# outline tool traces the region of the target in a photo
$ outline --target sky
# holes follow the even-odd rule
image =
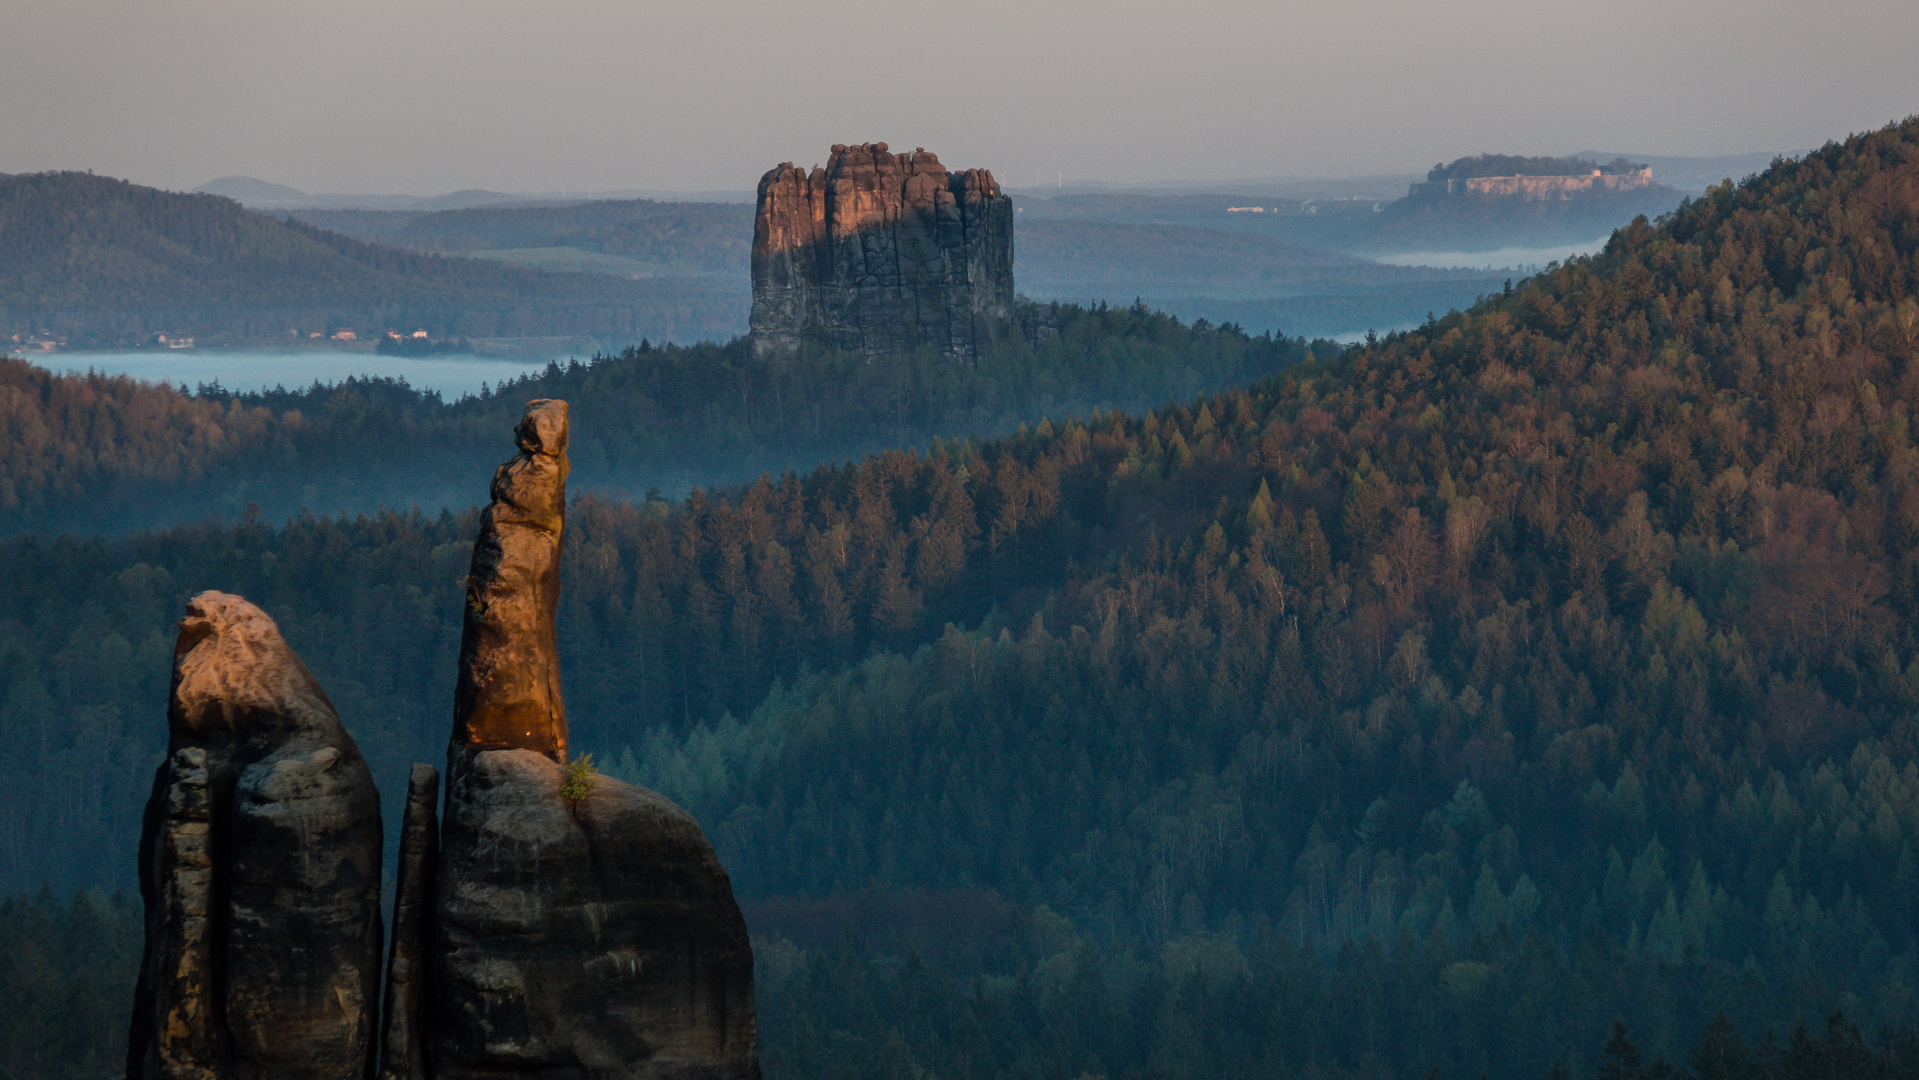
[[[1109,0],[976,0],[947,4],[864,0],[77,0],[0,0],[0,173],[82,168],[177,190],[236,173],[319,193],[749,189],[777,162],[822,163],[832,142],[887,141],[895,150],[924,146],[952,167],[990,167],[1004,184],[1212,182],[1234,179],[1422,172],[1436,162],[1478,152],[1561,154],[1582,150],[1690,157],[1806,148],[1919,112],[1919,4],[1911,0]]]

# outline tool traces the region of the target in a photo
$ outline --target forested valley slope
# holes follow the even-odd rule
[[[1910,1075],[1919,1059],[1918,925],[1919,655],[1919,119],[1829,146],[1617,232],[1606,248],[1420,328],[1151,412],[1060,415],[999,440],[940,441],[662,502],[581,498],[570,510],[560,631],[575,745],[691,809],[728,865],[755,935],[764,1060],[771,1076],[1441,1076],[1652,1075],[1655,1055],[1708,1075]],[[8,888],[122,881],[159,736],[172,622],[185,594],[212,586],[244,594],[270,612],[331,693],[390,796],[406,763],[439,752],[472,516],[389,514],[180,528],[120,540],[12,539],[0,562],[0,719],[28,751],[0,759],[0,865],[18,869]],[[9,1016],[59,1019],[3,1036],[108,1045],[120,970],[41,948],[1,952]],[[10,901],[12,939],[118,941],[136,924],[123,900]]]
[[[433,336],[481,338],[600,334],[611,340],[636,340],[644,333],[687,340],[724,335],[735,323],[733,290],[686,279],[655,281],[554,273],[474,259],[445,257],[371,243],[296,221],[255,214],[222,196],[168,192],[90,173],[54,172],[0,177],[0,336],[53,335],[78,348],[137,346],[162,331],[211,344],[308,342],[311,334],[352,328],[363,339],[390,330],[428,329]]]
[[[953,364],[931,350],[882,363],[809,343],[792,358],[756,358],[746,338],[684,346],[636,345],[616,355],[569,361],[450,402],[397,380],[377,377],[263,393],[237,393],[213,383],[187,392],[106,375],[56,375],[23,361],[0,358],[0,534],[117,533],[210,519],[231,522],[250,512],[268,520],[395,507],[466,507],[483,494],[497,440],[532,396],[574,401],[573,488],[636,498],[655,488],[678,497],[696,484],[749,482],[760,475],[934,439],[1012,433],[1023,422],[1113,408],[1135,410],[1256,380],[1303,359],[1337,353],[1337,345],[1247,334],[1235,327],[1182,322],[1139,306],[1022,305],[1025,334],[990,346],[976,364]]]

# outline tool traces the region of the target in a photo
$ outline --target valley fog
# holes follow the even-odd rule
[[[1375,255],[1375,260],[1388,265],[1448,269],[1470,269],[1534,273],[1549,263],[1597,253],[1605,247],[1608,237],[1602,236],[1591,240],[1569,244],[1533,247],[1504,247],[1487,251],[1411,251]]]

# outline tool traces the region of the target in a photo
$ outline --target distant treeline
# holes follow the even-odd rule
[[[1645,166],[1620,156],[1604,164],[1581,158],[1533,157],[1490,153],[1459,158],[1449,164],[1437,164],[1428,172],[1428,182],[1441,182],[1447,180],[1502,176],[1577,176],[1599,171],[1610,174],[1626,174]]]
[[[954,363],[929,352],[881,361],[809,346],[791,360],[757,359],[744,338],[723,345],[647,346],[564,365],[451,402],[390,379],[350,379],[338,385],[239,395],[209,384],[190,395],[120,377],[54,375],[20,360],[0,361],[0,532],[125,531],[208,517],[233,520],[251,503],[271,521],[301,512],[371,511],[381,506],[467,506],[482,498],[500,439],[529,397],[563,397],[573,402],[575,487],[637,496],[654,487],[677,494],[696,484],[749,481],[760,474],[946,437],[1006,434],[1023,422],[1105,408],[1142,408],[1257,378],[1338,346],[1245,333],[1233,326],[1191,325],[1147,309],[1048,305],[1024,309],[1029,334],[995,346],[974,365]]]
[[[684,274],[747,275],[754,209],[750,203],[665,203],[648,200],[612,200],[565,206],[502,206],[429,212],[334,210],[294,210],[288,215],[311,225],[371,241],[420,250],[451,253],[507,249],[573,247],[671,267]]]

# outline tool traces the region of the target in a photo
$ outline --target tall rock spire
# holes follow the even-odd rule
[[[498,471],[474,549],[440,842],[432,873],[434,898],[423,955],[430,957],[417,1040],[400,1017],[402,1053],[389,1057],[389,1080],[404,1080],[424,1063],[433,1080],[759,1080],[750,942],[726,873],[691,815],[654,792],[605,777],[566,775],[566,729],[554,648],[553,621],[565,495],[566,404],[536,400],[516,431],[521,453]],[[396,978],[392,994],[402,1005],[421,989]],[[403,905],[396,914],[396,958],[408,919]]]
[[[566,762],[567,726],[559,673],[555,621],[560,585],[559,570],[566,504],[568,408],[563,400],[531,400],[514,433],[520,453],[497,469],[491,487],[491,502],[482,514],[466,584],[466,603],[455,698],[454,746],[478,749],[528,749],[562,763]]]

